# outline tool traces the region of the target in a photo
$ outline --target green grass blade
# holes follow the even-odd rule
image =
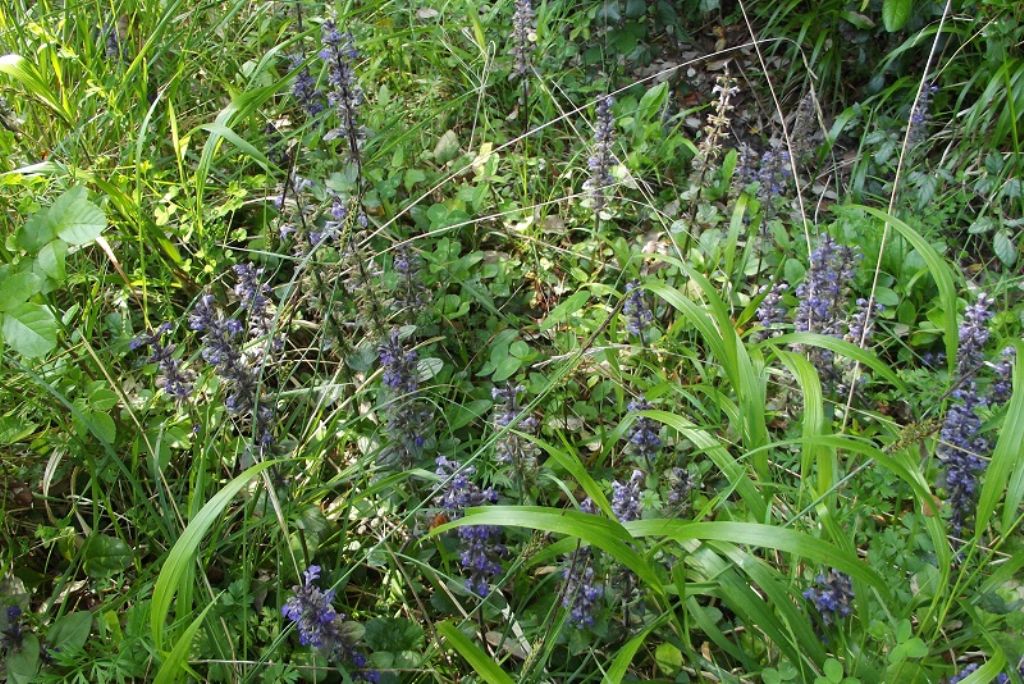
[[[507,674],[485,653],[449,621],[444,621],[436,625],[436,630],[473,668],[488,684],[513,684],[513,679]]]
[[[170,551],[161,568],[160,573],[155,584],[150,611],[150,625],[154,643],[157,649],[162,649],[164,637],[164,628],[170,609],[170,605],[182,579],[193,561],[206,534],[216,521],[220,520],[224,509],[234,496],[254,478],[262,472],[280,462],[275,460],[256,464],[242,473],[226,485],[206,503],[193,520],[191,520]]]
[[[18,54],[7,54],[0,57],[0,73],[6,74],[19,83],[32,95],[39,99],[51,109],[66,123],[70,124],[73,119],[47,84],[34,64]]]
[[[902,391],[906,391],[905,385],[893,371],[873,352],[843,340],[831,336],[805,332],[787,334],[767,339],[759,344],[765,347],[781,348],[788,345],[800,345],[817,347],[829,350],[835,353],[858,362],[875,372],[896,388]]]
[[[627,523],[624,528],[637,537],[663,537],[681,541],[695,540],[704,541],[720,541],[785,551],[835,568],[875,588],[884,597],[889,597],[889,590],[885,581],[877,572],[853,555],[826,542],[797,531],[764,524],[722,521],[692,523],[679,520],[659,519],[650,519]]]
[[[180,680],[187,666],[187,662],[194,638],[208,613],[215,604],[217,599],[215,597],[201,612],[183,632],[168,655],[164,660],[154,680],[156,684],[168,684]]]
[[[660,596],[665,595],[665,589],[653,567],[628,545],[633,540],[629,533],[616,521],[599,516],[568,510],[544,507],[524,506],[487,506],[467,509],[465,517],[435,528],[431,534],[437,534],[453,528],[468,525],[488,525],[506,527],[519,527],[574,536],[606,552],[614,559],[631,570],[647,585]]]
[[[664,621],[664,615],[632,638],[620,648],[614,657],[610,666],[604,676],[603,681],[607,684],[620,684],[625,676],[636,654],[650,633]]]
[[[804,356],[791,352],[778,350],[777,355],[790,370],[800,385],[804,407],[802,429],[801,483],[812,481],[811,467],[816,464],[817,497],[830,497],[829,493],[835,485],[837,464],[834,450],[816,444],[812,439],[824,435],[826,426],[821,383],[816,369]],[[832,508],[830,500],[827,505]]]
[[[726,448],[711,434],[698,428],[686,418],[664,411],[651,410],[642,412],[643,415],[668,425],[676,430],[710,458],[728,480],[751,510],[757,520],[764,520],[768,509],[767,504],[742,466],[731,456]]]
[[[1013,391],[991,460],[985,472],[976,515],[976,538],[980,539],[992,516],[1005,489],[1008,488],[1002,516],[1002,527],[1004,532],[1008,531],[1024,497],[1024,363],[1022,359],[1024,344],[1017,342],[1012,381]]]

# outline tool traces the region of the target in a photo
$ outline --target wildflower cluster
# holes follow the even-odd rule
[[[1001,355],[1002,359],[994,366],[995,376],[987,394],[982,392],[976,380],[977,372],[984,366],[984,348],[991,337],[987,325],[992,316],[992,299],[982,292],[974,304],[968,306],[959,329],[959,344],[956,368],[956,387],[951,394],[951,401],[944,420],[936,453],[943,467],[942,485],[946,491],[949,503],[951,527],[958,535],[973,515],[976,502],[979,475],[985,470],[987,457],[992,449],[990,441],[981,434],[983,422],[978,412],[991,405],[1001,403],[1009,398],[1012,348],[1005,349]]]
[[[736,86],[736,81],[727,72],[717,77],[716,84],[712,89],[714,99],[711,112],[708,116],[704,130],[705,134],[699,145],[697,157],[695,161],[702,171],[713,164],[718,159],[722,149],[722,142],[729,138],[730,114],[734,107],[730,100],[740,91]]]
[[[827,626],[851,614],[851,602],[853,598],[852,582],[846,574],[831,569],[826,575],[818,575],[815,579],[815,586],[804,591],[803,596],[813,602],[823,622]]]
[[[512,432],[508,432],[497,441],[496,450],[496,459],[499,463],[512,465],[515,471],[523,477],[531,477],[536,469],[536,447],[528,440]],[[494,415],[493,419],[495,428],[499,430],[512,424],[522,413],[518,398],[525,389],[522,385],[510,386],[504,387],[496,387],[491,390],[492,398],[495,402]],[[539,425],[536,416],[529,415],[519,420],[514,429],[527,434],[534,433]]]
[[[511,78],[521,78],[529,74],[530,66],[530,59],[534,48],[532,39],[534,16],[531,0],[515,0],[515,9],[513,17],[512,46],[512,53],[515,62]]]
[[[695,483],[693,478],[685,468],[675,467],[668,471],[667,476],[669,487],[666,502],[668,510],[671,514],[680,515],[686,513],[690,505],[690,495]]]
[[[571,622],[578,628],[588,628],[594,626],[596,605],[604,593],[603,587],[597,582],[591,548],[583,547],[574,552],[569,558],[568,565],[563,571],[564,582],[562,604],[568,610]]]
[[[626,299],[623,305],[623,313],[626,318],[626,328],[629,333],[643,339],[653,320],[654,316],[647,303],[644,293],[638,281],[632,281],[626,284]]]
[[[403,245],[395,250],[392,266],[398,278],[398,283],[393,295],[394,308],[404,313],[405,317],[411,321],[416,319],[428,302],[429,294],[421,279],[421,261],[411,249]]]
[[[243,332],[245,327],[239,320],[227,317],[216,305],[214,296],[208,293],[201,296],[189,319],[190,329],[202,333],[202,355],[228,387],[228,394],[225,400],[225,406],[231,414],[242,417],[247,416],[252,420],[259,445],[265,448],[273,443],[273,435],[271,429],[273,413],[270,405],[259,396],[259,369],[260,355],[257,349],[247,353],[243,348]]]
[[[390,442],[386,460],[395,460],[404,465],[410,465],[421,455],[429,437],[430,411],[424,408],[415,396],[419,388],[418,353],[413,349],[408,349],[401,340],[399,330],[393,330],[378,348],[378,357],[383,368],[382,382],[392,395],[386,406],[387,430]]]
[[[323,112],[325,107],[323,94],[317,87],[316,79],[312,76],[309,66],[304,66],[305,56],[301,54],[290,55],[290,68],[298,71],[292,86],[292,95],[309,116],[314,117]]]
[[[634,521],[641,518],[643,507],[641,498],[642,494],[641,486],[644,481],[644,473],[638,469],[634,469],[628,481],[624,483],[617,480],[612,483],[613,496],[611,504],[613,514],[622,523]]]
[[[777,282],[763,288],[764,296],[756,311],[757,320],[763,329],[760,334],[761,337],[774,336],[779,334],[778,327],[785,322],[788,310],[783,301],[783,296],[788,287],[786,283]]]
[[[741,147],[737,168],[738,177],[742,183],[747,184],[758,183],[757,195],[763,203],[768,204],[772,199],[784,193],[792,179],[792,170],[789,152],[785,150],[767,150],[758,157],[749,147],[745,145]]]
[[[606,206],[608,191],[614,182],[611,171],[614,161],[613,149],[614,133],[614,120],[612,112],[614,98],[609,95],[601,99],[597,106],[597,117],[592,154],[588,160],[588,167],[591,175],[584,185],[584,189],[590,198],[593,209],[598,212]]]
[[[938,91],[938,86],[934,83],[925,85],[911,111],[909,123],[908,140],[911,145],[915,145],[923,141],[926,136],[926,129],[930,114],[931,102],[934,96]]]
[[[633,423],[627,436],[629,452],[636,460],[644,462],[648,467],[652,466],[657,455],[663,445],[659,435],[659,426],[657,422],[641,415]],[[630,401],[627,407],[630,412],[638,412],[652,409],[651,404],[644,399]]]
[[[490,591],[489,581],[502,571],[500,559],[508,555],[508,549],[500,543],[502,529],[494,526],[468,525],[457,528],[457,535],[462,546],[460,554],[460,565],[467,574],[465,585],[468,590],[481,596],[486,596]],[[469,479],[477,472],[470,466],[463,466],[458,462],[439,455],[436,461],[436,474],[442,478],[445,489],[434,503],[446,511],[450,519],[456,519],[462,516],[465,508],[497,502],[497,493],[491,488],[482,490]]]
[[[344,614],[338,613],[333,609],[334,590],[322,591],[316,584],[321,572],[320,566],[312,565],[305,570],[303,583],[293,587],[293,594],[282,607],[282,615],[294,624],[298,633],[300,644],[314,647],[332,661],[354,670],[353,676],[358,680],[376,683],[380,681],[380,672],[366,669],[368,659],[355,645],[356,640]]]
[[[354,46],[354,40],[351,34],[341,32],[333,21],[326,21],[323,25],[321,58],[328,66],[328,81],[329,87],[327,98],[330,105],[335,108],[340,124],[324,136],[325,141],[340,139],[347,141],[351,158],[358,163],[360,158],[360,147],[366,133],[359,124],[358,112],[364,98],[363,93],[355,76],[353,65],[360,55]]]
[[[192,389],[192,374],[182,369],[180,361],[174,354],[176,348],[174,344],[163,345],[160,340],[173,326],[169,323],[163,323],[154,332],[141,335],[133,339],[129,345],[132,350],[147,347],[152,352],[148,359],[148,363],[157,363],[160,373],[157,379],[157,385],[178,402],[183,402],[190,396]]]
[[[957,684],[964,680],[980,668],[980,664],[973,663],[968,665],[947,680],[947,684]],[[997,675],[993,681],[997,684],[1008,684],[1012,681],[1009,675],[1004,672]],[[1024,679],[1024,658],[1018,663],[1017,670],[1018,677]]]

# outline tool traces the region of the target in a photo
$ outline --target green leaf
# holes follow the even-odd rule
[[[667,643],[663,643],[658,645],[655,651],[655,661],[662,673],[666,675],[673,675],[681,670],[683,663],[683,659],[682,652],[674,645]]]
[[[4,313],[0,329],[6,342],[20,354],[29,358],[43,356],[56,346],[57,336],[57,322],[51,311],[43,305],[25,302]]]
[[[997,257],[1007,266],[1013,266],[1017,259],[1018,251],[1016,246],[1013,241],[1005,230],[1000,230],[993,236],[993,250]]]
[[[878,209],[864,205],[851,205],[893,226],[914,248],[923,259],[939,291],[939,305],[943,311],[949,312],[943,326],[943,334],[949,370],[952,372],[955,366],[959,341],[958,326],[956,318],[957,304],[956,290],[951,269],[947,263],[923,237],[904,222]]]
[[[93,617],[89,611],[76,611],[65,615],[54,622],[47,632],[47,641],[51,647],[67,651],[75,651],[81,649],[88,639],[91,630]]]
[[[900,30],[906,23],[910,17],[912,6],[912,0],[884,0],[882,9],[883,23],[887,31],[891,33]]]
[[[664,614],[660,619],[650,625],[623,645],[616,654],[603,680],[603,684],[620,684],[628,671],[633,659],[649,634],[663,621]]]
[[[0,312],[13,310],[26,301],[40,290],[41,282],[39,277],[34,273],[25,271],[9,274],[9,265],[0,266]]]
[[[163,662],[154,680],[156,684],[167,684],[180,680],[187,666],[187,660],[195,637],[207,614],[215,604],[220,595],[219,593],[187,627]]]
[[[1018,509],[1024,494],[1024,420],[1024,344],[1016,343],[1012,378],[1012,392],[990,463],[985,470],[976,513],[976,533],[980,539],[993,514],[1004,491],[1008,489],[1002,516],[1003,530],[1009,530],[1013,520],[1018,514]]]
[[[47,211],[49,223],[57,236],[71,245],[81,245],[91,242],[100,236],[106,225],[106,217],[100,208],[88,200],[86,188],[79,186],[69,190],[59,197]]]
[[[631,522],[623,526],[635,537],[661,537],[682,541],[694,539],[704,541],[722,541],[788,552],[835,568],[874,587],[886,601],[889,595],[889,586],[873,569],[854,555],[819,539],[797,531],[765,524],[721,521],[692,523],[679,520],[661,519],[650,519]]]
[[[42,247],[37,254],[35,265],[37,272],[41,273],[46,277],[58,283],[62,282],[66,277],[65,264],[67,249],[67,244],[61,240],[53,240]]]
[[[432,154],[435,161],[439,164],[443,164],[455,158],[459,153],[459,143],[457,134],[451,130],[447,130],[441,137],[436,144]]]
[[[222,519],[224,509],[239,491],[264,470],[278,464],[281,460],[268,460],[250,467],[226,485],[210,499],[189,523],[168,554],[161,567],[160,573],[155,583],[150,611],[150,628],[156,648],[162,649],[164,640],[164,626],[170,611],[171,602],[192,564],[206,534],[215,522]]]
[[[105,578],[120,572],[127,568],[131,564],[133,555],[130,547],[122,539],[104,534],[95,534],[86,541],[83,551],[83,567],[87,575],[94,578]]]
[[[34,64],[17,54],[0,55],[0,72],[9,76],[16,80],[32,94],[43,102],[62,118],[66,122],[70,122],[72,118],[61,104],[59,100],[42,77]]]
[[[575,293],[552,309],[549,314],[540,325],[540,330],[544,331],[566,320],[569,316],[577,311],[585,305],[589,298],[590,294],[589,290],[583,290]]]
[[[413,651],[420,649],[423,645],[424,639],[424,631],[421,626],[410,620],[403,618],[375,618],[368,621],[365,626],[364,639],[369,649],[373,651],[386,651],[390,652]]]
[[[86,188],[78,186],[68,190],[54,201],[50,207],[39,210],[28,220],[19,233],[19,244],[27,251],[34,253],[57,237],[70,244],[79,245],[88,243],[99,237],[106,225],[105,215],[100,208],[88,200]]]
[[[843,676],[843,666],[839,661],[833,658],[829,658],[824,664],[823,670],[828,681],[837,683],[841,681]]]
[[[618,522],[596,515],[561,509],[529,506],[487,506],[467,509],[464,517],[433,529],[431,534],[439,534],[447,530],[466,525],[490,525],[504,527],[519,527],[574,536],[604,551],[617,561],[631,570],[658,595],[664,595],[664,588],[655,570],[649,563],[630,547],[631,537]]]
[[[513,684],[513,679],[506,673],[485,653],[476,645],[451,622],[446,620],[436,625],[436,630],[447,642],[453,648],[466,660],[483,680],[491,684]]]
[[[6,658],[5,665],[8,684],[29,684],[35,680],[39,667],[40,644],[37,637],[33,634],[26,634],[22,640],[21,648],[11,654]]]

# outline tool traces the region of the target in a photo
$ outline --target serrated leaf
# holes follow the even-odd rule
[[[887,31],[891,33],[900,30],[906,23],[910,16],[912,5],[911,0],[884,0],[882,9],[883,23]]]
[[[43,305],[25,302],[3,314],[3,321],[0,327],[5,341],[20,354],[29,358],[35,358],[46,354],[56,346],[57,332],[57,322],[51,311]]]

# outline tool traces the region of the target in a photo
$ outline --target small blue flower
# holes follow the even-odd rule
[[[311,116],[316,116],[324,110],[324,95],[317,87],[316,79],[312,75],[308,66],[303,66],[297,73],[292,88],[292,93],[299,105]],[[290,57],[290,69],[295,70],[304,64],[305,57],[299,53]]]
[[[340,124],[324,136],[325,141],[340,139],[348,141],[350,156],[358,162],[361,142],[366,135],[358,120],[359,108],[365,98],[356,78],[353,65],[360,55],[354,46],[354,40],[351,34],[340,32],[333,21],[325,21],[322,28],[322,38],[323,48],[319,53],[321,58],[328,66],[328,83],[329,87],[327,98],[330,105],[335,108]]]
[[[304,583],[293,587],[293,594],[282,607],[282,615],[296,626],[301,645],[314,647],[327,657],[356,670],[354,676],[361,681],[379,682],[379,672],[365,669],[367,663],[366,656],[358,650],[344,628],[346,616],[335,611],[332,605],[335,595],[333,590],[321,591],[316,584],[320,576],[321,568],[317,565],[311,565],[303,573]]]
[[[978,297],[975,303],[967,307],[959,329],[959,343],[957,361],[957,373],[961,378],[965,378],[976,371],[982,365],[984,358],[984,348],[987,344],[990,337],[988,323],[993,316],[991,309],[994,300],[983,291]]]
[[[627,435],[629,452],[637,459],[642,461],[650,466],[662,447],[662,442],[659,435],[660,426],[657,422],[649,418],[640,416],[633,422]],[[641,398],[640,400],[629,401],[628,408],[629,412],[638,412],[652,409],[651,404]]]
[[[847,616],[852,612],[851,603],[853,596],[852,582],[849,577],[843,573],[831,569],[826,575],[818,575],[815,580],[815,586],[804,591],[803,596],[814,603],[825,625],[831,625],[839,619]]]
[[[562,572],[565,583],[563,590],[562,606],[568,609],[571,622],[579,629],[592,627],[595,623],[594,613],[597,603],[604,593],[603,587],[597,582],[592,560],[592,553],[590,547],[582,547],[570,555],[567,566]]]
[[[613,513],[620,522],[624,523],[639,520],[642,514],[641,487],[644,480],[644,473],[639,470],[633,470],[630,479],[624,484],[616,480],[612,484],[613,496],[611,506]]]
[[[513,17],[512,52],[515,62],[512,77],[520,78],[529,74],[530,64],[530,57],[533,50],[533,43],[530,38],[533,31],[534,13],[530,0],[515,0],[515,9]]]
[[[789,286],[785,283],[775,283],[764,288],[765,295],[756,311],[757,320],[764,329],[763,336],[779,335],[778,327],[785,323],[788,311],[783,301],[783,294]]]
[[[623,308],[623,313],[626,317],[626,328],[629,333],[642,338],[653,321],[654,316],[648,305],[644,296],[644,292],[638,281],[631,281],[626,286],[626,298]]]
[[[498,559],[508,556],[508,550],[500,541],[502,533],[501,527],[476,525],[458,527],[457,535],[461,543],[460,565],[467,574],[465,584],[468,590],[481,596],[489,594],[489,580],[501,573],[502,567]],[[436,461],[437,467],[435,473],[443,479],[443,490],[434,503],[444,510],[452,520],[462,517],[465,508],[497,502],[497,495],[491,487],[483,491],[470,479],[476,472],[472,466],[463,466],[458,462],[439,455]]]
[[[1015,347],[1005,347],[1001,353],[1001,360],[995,363],[993,369],[995,374],[995,378],[991,387],[991,399],[993,403],[1000,404],[1008,401],[1011,396],[1012,390],[1012,380],[1013,362],[1016,352]]]
[[[610,172],[614,162],[613,146],[614,134],[614,121],[612,110],[614,98],[609,95],[601,99],[597,106],[597,118],[595,130],[593,151],[588,160],[588,167],[591,175],[584,185],[584,189],[590,197],[594,211],[598,212],[605,207],[609,191],[615,180]]]
[[[192,389],[192,375],[181,368],[180,360],[173,355],[176,348],[174,344],[163,345],[160,340],[163,335],[170,331],[171,323],[164,323],[153,332],[141,335],[131,341],[130,348],[134,350],[143,347],[149,347],[152,352],[147,362],[158,364],[160,372],[157,381],[157,385],[178,402],[183,402],[190,397]]]
[[[499,463],[512,465],[521,472],[533,471],[536,466],[536,448],[532,442],[512,432],[508,432],[496,443],[496,459]],[[493,421],[496,429],[501,429],[510,425],[522,412],[517,398],[526,389],[522,386],[509,386],[502,388],[496,387],[492,389],[492,398],[495,402]],[[532,434],[538,428],[538,419],[533,416],[525,416],[516,424],[515,429],[523,433]]]
[[[379,346],[378,351],[379,359],[383,368],[382,380],[385,386],[397,394],[414,394],[419,388],[418,362],[418,353],[413,349],[406,350],[401,341],[398,330],[392,330],[386,341]]]

